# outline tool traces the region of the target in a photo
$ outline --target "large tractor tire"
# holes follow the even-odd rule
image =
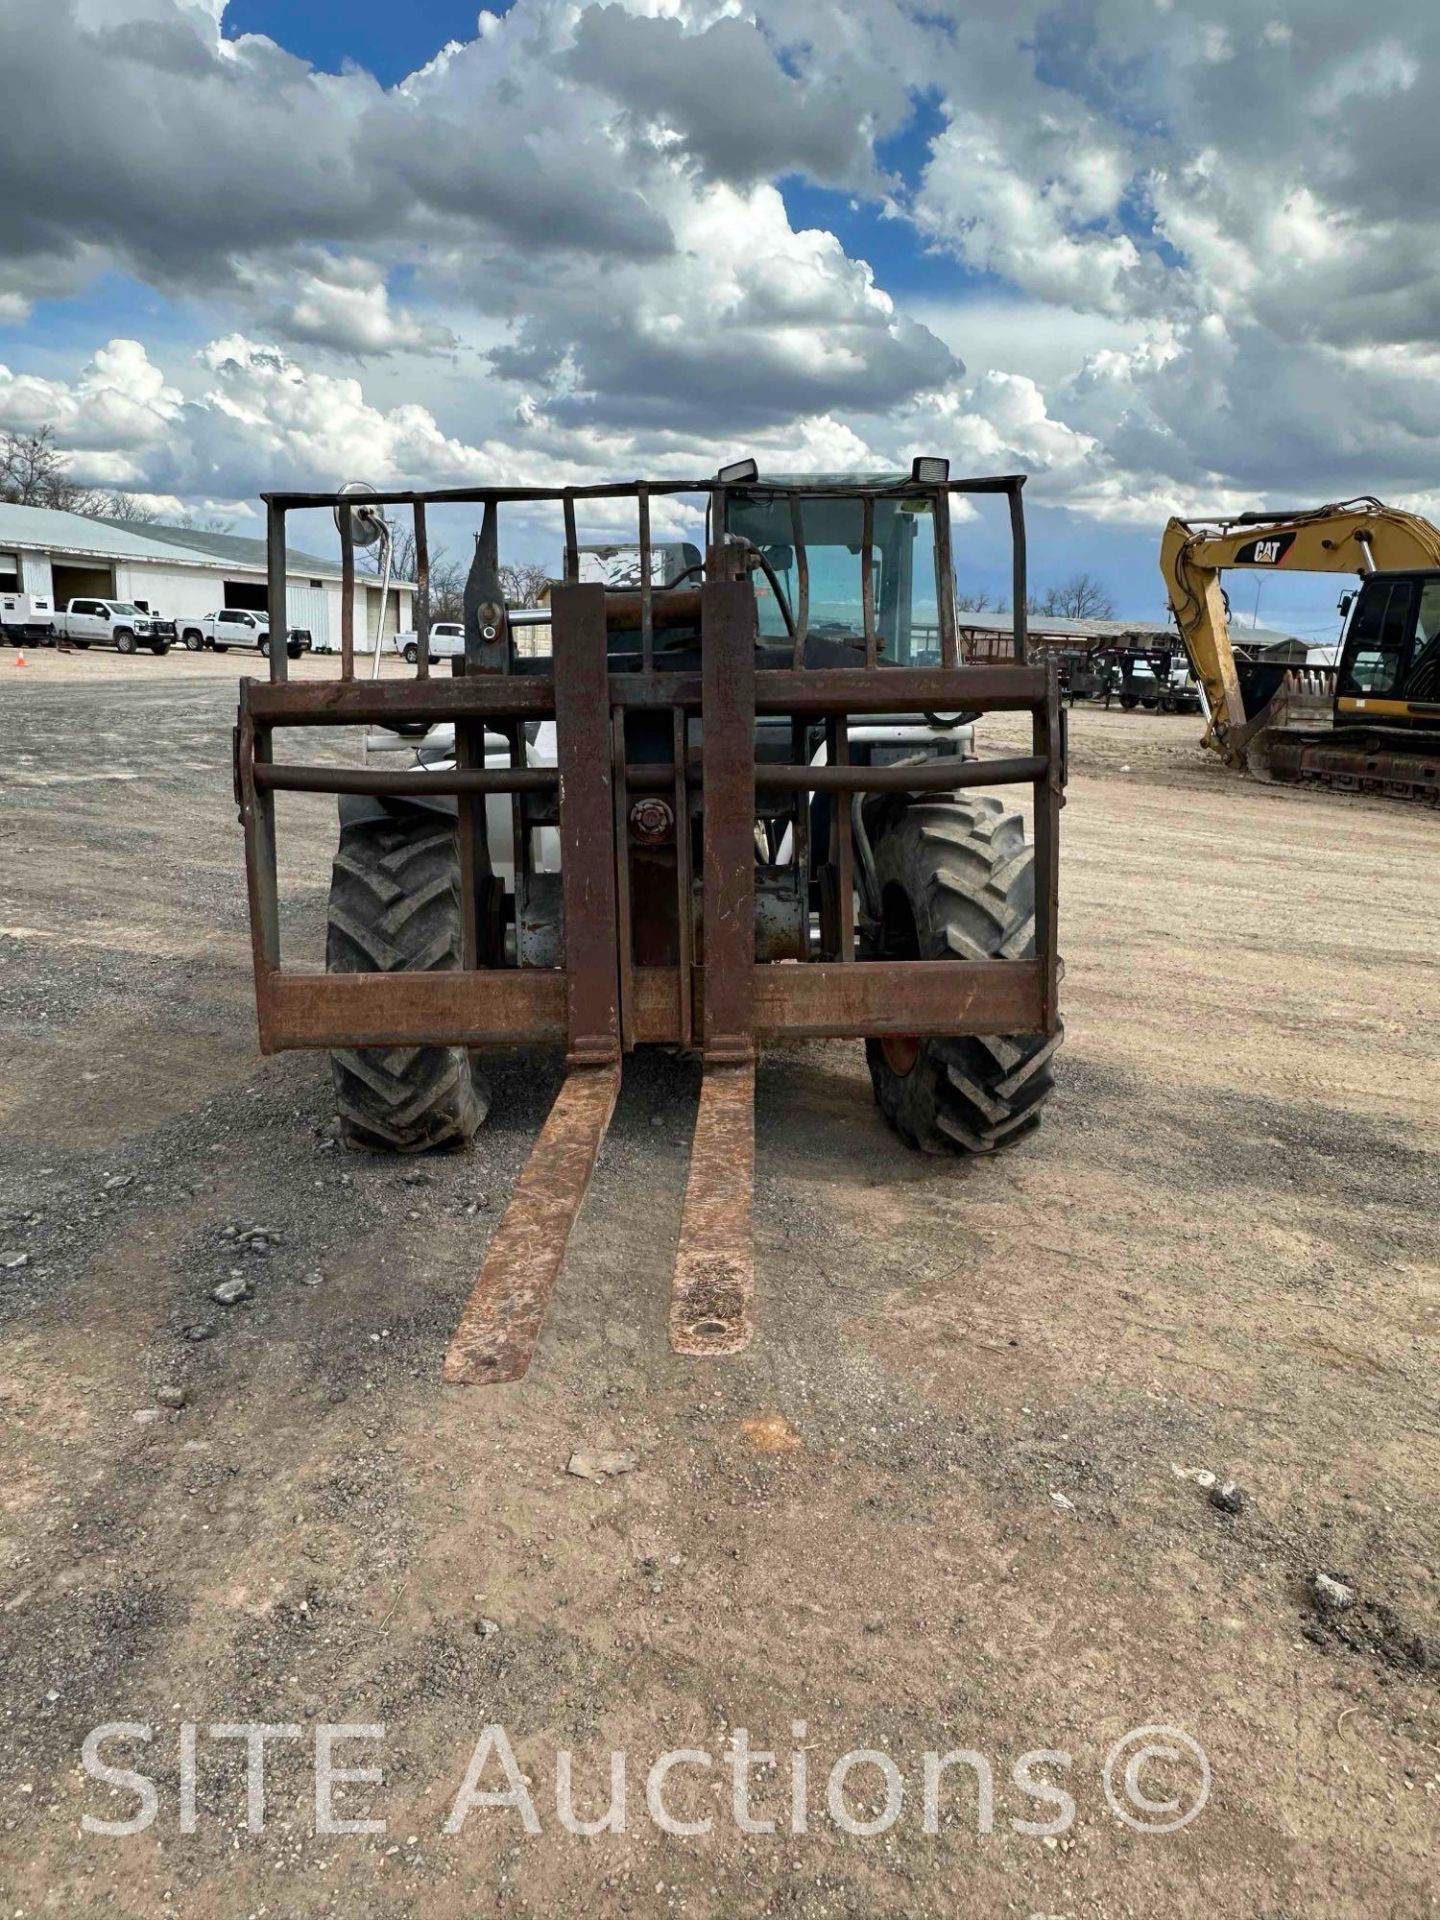
[[[396,973],[458,970],[461,964],[460,875],[456,822],[435,811],[416,809],[342,823],[329,897],[326,963],[330,973]],[[459,1147],[468,1143],[488,1111],[488,1094],[462,1047],[401,1047],[336,1050],[331,1057],[342,1138],[352,1147],[407,1153]]]
[[[917,800],[885,810],[877,820],[872,849],[882,908],[880,958],[900,960],[1025,958],[1035,951],[1033,849],[1026,843],[1022,818],[992,795]],[[1052,1059],[1061,1035],[869,1039],[865,1048],[878,1105],[908,1145],[927,1152],[987,1153],[1009,1145],[1038,1125],[1043,1104],[1053,1090]]]

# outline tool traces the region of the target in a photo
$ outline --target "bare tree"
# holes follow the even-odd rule
[[[135,495],[117,491],[106,496],[103,509],[103,518],[135,525],[154,525],[162,519],[159,511],[146,505]]]
[[[219,535],[228,535],[234,532],[233,521],[221,515],[198,516],[192,512],[187,512],[168,524],[186,530]]]
[[[991,597],[986,591],[977,591],[957,592],[955,603],[958,612],[983,612],[991,608]]]
[[[1082,620],[1112,619],[1115,615],[1114,599],[1104,585],[1088,572],[1075,573],[1066,581],[1049,586],[1039,600],[1030,602],[1028,609],[1031,613],[1049,617]]]
[[[537,563],[529,562],[502,562],[498,570],[507,606],[522,608],[534,608],[540,604],[541,595],[550,582],[551,576],[547,568]]]
[[[457,622],[463,618],[465,571],[459,562],[449,557],[447,549],[441,544],[432,544],[429,551],[430,612],[432,621]],[[416,580],[417,560],[413,526],[386,514],[383,519],[390,531],[392,546],[392,579],[409,582]],[[377,575],[382,571],[379,543],[357,550],[357,560],[364,571]]]
[[[448,558],[441,547],[432,559],[430,570],[430,605],[432,621],[459,622],[463,619],[465,575],[459,563]]]
[[[103,510],[108,497],[70,479],[66,457],[55,444],[53,429],[48,425],[29,435],[7,432],[0,435],[0,498],[9,503],[57,509],[91,515]]]

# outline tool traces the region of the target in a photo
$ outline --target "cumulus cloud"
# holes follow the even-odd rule
[[[172,431],[183,407],[182,395],[150,361],[141,343],[117,338],[98,350],[73,384],[14,371],[0,364],[0,429],[29,435],[50,427],[59,445],[70,453],[76,477],[89,483],[127,485],[144,480],[149,459]]]
[[[692,30],[680,17],[656,18],[637,15],[612,1],[581,12],[562,70],[614,99],[633,116],[638,133],[663,151],[674,146],[709,176],[742,185],[801,170],[824,183],[868,188],[877,184],[872,149],[875,116],[850,97],[835,75],[817,74],[807,84],[784,72],[771,47],[751,23],[730,14]]]
[[[1428,488],[1440,396],[1440,213],[1435,210],[1440,14],[1427,0],[1399,0],[1359,37],[1346,0],[1208,0],[1203,11],[1143,0],[969,0],[963,15],[893,0],[519,0],[388,89],[358,69],[325,76],[261,36],[223,37],[223,0],[10,0],[0,11],[0,325],[117,268],[222,318],[201,360],[154,365],[134,342],[113,342],[69,380],[0,373],[0,419],[53,424],[79,457],[124,465],[154,491],[231,497],[288,480],[471,478],[674,471],[751,446],[776,464],[885,462],[931,446],[964,464],[1027,467],[1040,497],[1101,517],[1145,519],[1172,504]],[[792,219],[784,189],[797,176],[882,211],[892,236],[956,273],[941,319],[908,303],[817,218]]]

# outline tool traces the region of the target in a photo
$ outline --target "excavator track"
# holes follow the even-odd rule
[[[1342,792],[1370,794],[1440,806],[1440,743],[1427,752],[1366,736],[1356,739],[1337,732],[1277,733],[1251,742],[1246,759],[1252,773],[1280,784],[1297,784]]]

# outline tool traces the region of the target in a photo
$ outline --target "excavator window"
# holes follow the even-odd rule
[[[1395,691],[1402,680],[1414,614],[1415,582],[1410,578],[1366,580],[1358,597],[1344,651],[1336,694],[1385,697]]]
[[[1440,579],[1430,579],[1422,583],[1413,652],[1405,690],[1408,698],[1428,702],[1440,700]]]

